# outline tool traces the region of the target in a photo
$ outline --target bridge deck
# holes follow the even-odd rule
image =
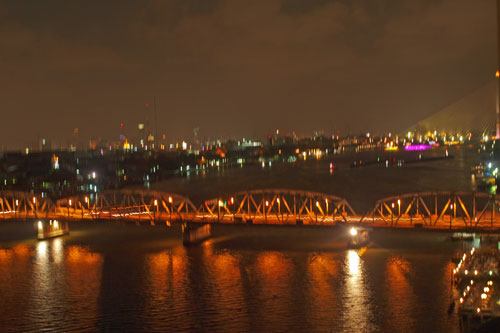
[[[45,218],[63,220],[89,220],[104,221],[108,220],[166,222],[187,221],[197,223],[293,225],[299,224],[324,226],[340,224],[359,224],[381,228],[414,228],[460,230],[470,229],[491,230],[500,230],[499,196],[472,192],[429,192],[405,194],[383,199],[377,202],[372,210],[363,215],[357,214],[345,199],[331,195],[319,193],[281,189],[268,189],[235,193],[234,195],[207,200],[197,208],[188,198],[175,194],[136,190],[107,191],[92,197],[84,195],[62,199],[54,203],[47,199],[20,192],[0,192],[0,220]]]

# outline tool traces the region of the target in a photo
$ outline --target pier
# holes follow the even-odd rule
[[[453,271],[454,301],[457,305],[457,311],[459,318],[461,328],[463,332],[471,332],[492,320],[500,320],[500,280],[499,271],[500,253],[498,245],[500,240],[500,236],[496,235],[479,235],[481,244],[479,248],[472,247],[469,251],[464,252]]]

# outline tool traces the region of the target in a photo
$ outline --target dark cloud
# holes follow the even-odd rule
[[[49,136],[63,144],[68,141],[74,127],[79,127],[82,138],[97,137],[117,139],[120,121],[125,123],[130,135],[144,117],[144,106],[156,96],[160,99],[159,129],[171,138],[190,139],[193,127],[200,127],[200,134],[205,137],[263,135],[276,127],[308,134],[315,130],[385,131],[402,129],[436,111],[488,81],[496,68],[495,1],[441,0],[383,0],[377,1],[317,0],[313,1],[283,0],[248,1],[238,0],[202,1],[151,1],[5,1],[0,4],[0,78],[2,120],[0,127],[0,144],[21,147],[35,141],[37,135]]]

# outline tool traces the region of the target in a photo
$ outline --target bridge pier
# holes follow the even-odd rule
[[[48,220],[50,221],[44,220],[40,220],[36,223],[37,227],[37,236],[38,240],[42,240],[69,234],[69,229],[67,221]]]
[[[201,243],[211,237],[211,225],[209,224],[192,223],[188,222],[184,222],[182,225],[183,239],[183,244],[186,246],[197,244]]]

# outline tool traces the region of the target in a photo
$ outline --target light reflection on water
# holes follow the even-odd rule
[[[387,282],[387,294],[388,314],[392,317],[400,319],[391,323],[391,325],[396,325],[392,328],[396,331],[403,331],[415,327],[414,317],[407,314],[414,313],[415,309],[413,305],[418,302],[413,292],[413,288],[409,280],[411,273],[411,265],[409,261],[400,256],[392,256],[386,263],[385,273]]]
[[[389,233],[374,240],[375,248],[364,250],[348,250],[339,246],[338,231],[315,230],[304,228],[267,228],[241,227],[235,229],[220,227],[218,236],[201,246],[183,248],[179,229],[174,227],[142,229],[93,224],[88,229],[72,230],[71,236],[40,242],[22,242],[14,246],[0,245],[0,330],[29,331],[53,330],[62,331],[124,331],[184,331],[189,330],[232,331],[324,331],[345,332],[374,331],[458,331],[457,318],[446,314],[449,299],[450,259],[460,245],[445,242],[446,236],[428,233],[421,234]],[[327,161],[286,167],[231,169],[224,173],[194,176],[189,180],[177,178],[154,187],[187,195],[195,199],[214,197],[219,194],[254,188],[297,188],[336,194],[347,198],[356,210],[365,211],[379,198],[395,194],[426,190],[468,190],[471,186],[470,170],[471,158],[457,154],[456,159],[398,168],[376,168],[353,169],[341,164],[331,176]]]
[[[345,310],[343,318],[343,329],[351,332],[355,331],[372,332],[376,330],[370,300],[370,288],[367,284],[367,278],[363,268],[364,263],[359,253],[365,252],[363,248],[360,252],[353,250],[348,250],[345,259],[345,271],[346,273],[344,277],[345,281],[343,299]]]
[[[446,312],[447,291],[441,287],[449,282],[448,262],[455,245],[448,245],[442,255],[419,253],[426,245],[414,240],[410,248],[400,248],[348,250],[344,249],[317,250],[328,247],[335,231],[320,231],[289,228],[259,229],[250,236],[253,242],[243,236],[216,238],[200,246],[185,248],[170,234],[165,234],[165,249],[149,250],[146,246],[160,229],[156,227],[142,231],[142,238],[116,250],[124,242],[130,242],[137,229],[132,228],[110,242],[105,236],[99,241],[82,236],[77,244],[68,237],[0,249],[0,292],[9,305],[0,304],[0,326],[15,330],[78,330],[119,330],[123,329],[177,331],[196,330],[239,331],[332,331],[424,331],[430,316],[438,328],[456,330],[456,323],[440,315]],[[298,237],[317,239],[318,244],[299,247],[295,242]],[[440,301],[422,305],[423,295],[431,295]],[[430,259],[433,267],[443,267],[432,272],[425,271]],[[281,242],[281,251],[271,250],[277,241]],[[442,247],[441,235],[432,241]],[[435,285],[431,293],[426,287],[430,285]],[[294,244],[283,243],[283,237]]]

